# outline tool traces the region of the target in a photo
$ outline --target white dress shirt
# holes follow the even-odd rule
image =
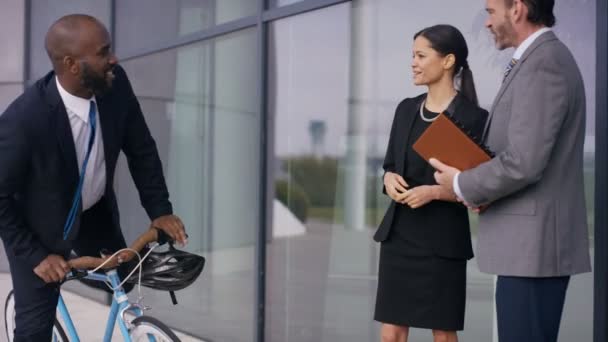
[[[91,151],[84,178],[81,197],[83,210],[88,209],[98,202],[104,194],[106,183],[106,173],[104,148],[98,108],[96,106],[96,133]],[[78,165],[80,175],[83,162],[86,156],[91,130],[89,123],[90,100],[96,104],[94,95],[91,99],[80,98],[69,93],[62,87],[57,78],[55,78],[59,93],[67,112],[71,128],[75,146]],[[76,192],[76,188],[72,190]]]
[[[516,49],[513,55],[512,59],[518,60],[522,57],[525,52],[539,36],[546,32],[552,31],[547,27],[543,27],[532,34],[523,41]],[[453,180],[453,188],[456,196],[466,203],[467,202],[463,195],[459,186],[458,180],[460,173],[459,171],[455,176]]]

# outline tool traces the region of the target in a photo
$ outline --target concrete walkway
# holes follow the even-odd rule
[[[105,324],[109,311],[109,307],[81,296],[62,290],[62,295],[70,311],[70,313],[80,337],[81,341],[91,342],[102,341],[105,328]],[[5,300],[6,296],[12,287],[10,275],[6,273],[0,273],[0,305],[2,309],[0,312],[0,342],[6,342],[7,338],[5,333],[4,308]],[[197,342],[201,340],[192,337],[178,332],[176,332],[179,338],[185,342]],[[122,337],[117,327],[115,329],[112,341],[122,341]]]

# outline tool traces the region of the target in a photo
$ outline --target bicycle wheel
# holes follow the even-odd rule
[[[7,296],[5,303],[4,317],[5,319],[5,328],[7,339],[7,341],[12,342],[14,338],[15,321],[14,298],[14,294],[12,289]],[[52,342],[69,342],[66,333],[57,319],[55,319],[53,329]]]
[[[7,338],[9,342],[13,341],[14,335],[15,322],[14,317],[15,313],[14,312],[14,299],[13,290],[11,290],[8,295],[5,301],[4,315],[5,325],[5,330]]]
[[[154,337],[155,341],[170,342],[181,342],[180,340],[170,328],[156,318],[148,316],[141,316],[136,318],[131,322],[132,326],[130,333],[131,341],[138,342],[150,341],[150,337]]]

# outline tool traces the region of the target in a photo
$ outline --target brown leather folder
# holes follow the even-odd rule
[[[427,161],[431,158],[437,159],[443,163],[454,167],[462,171],[472,168],[482,163],[490,160],[493,156],[491,152],[480,143],[472,138],[462,126],[451,117],[441,113],[436,120],[431,123],[414,144],[413,149]]]

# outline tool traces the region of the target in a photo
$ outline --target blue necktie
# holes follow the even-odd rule
[[[94,101],[90,101],[89,119],[90,133],[86,155],[84,159],[80,173],[79,183],[74,196],[72,206],[67,219],[64,226],[63,235],[63,239],[66,240],[71,230],[74,223],[81,199],[81,196],[84,179],[88,162],[95,138],[96,130],[96,107]]]
[[[509,62],[509,63],[506,68],[504,72],[503,78],[503,82],[507,77],[516,64],[517,64],[518,60],[514,58],[512,58]]]

